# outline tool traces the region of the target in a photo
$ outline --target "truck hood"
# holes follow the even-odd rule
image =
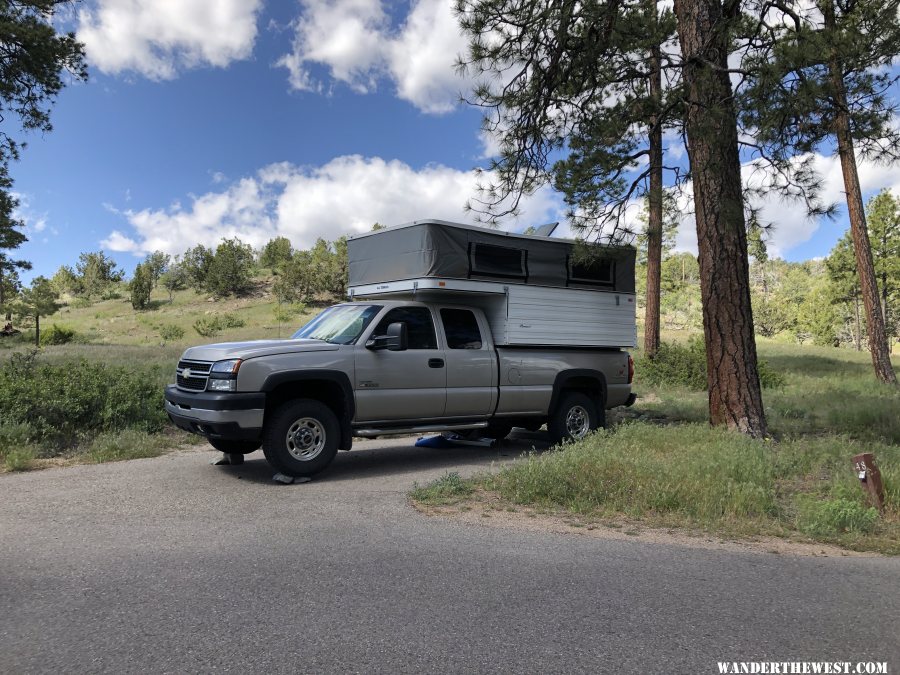
[[[281,339],[279,340],[263,340],[240,342],[230,342],[205,345],[189,348],[184,352],[183,359],[202,361],[215,361],[238,358],[245,359],[291,353],[330,351],[336,351],[341,345],[328,343],[320,340],[300,339]]]

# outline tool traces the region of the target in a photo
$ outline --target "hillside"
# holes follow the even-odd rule
[[[271,292],[272,279],[269,275],[255,278],[253,291],[245,296],[220,299],[188,289],[174,293],[171,302],[167,292],[161,288],[153,289],[151,309],[140,311],[133,310],[125,288],[118,291],[121,297],[88,303],[71,297],[63,297],[64,306],[56,313],[42,320],[42,331],[56,324],[76,331],[75,342],[108,345],[149,346],[169,345],[181,347],[206,341],[272,338],[289,336],[312,315],[318,311],[317,305],[293,313],[289,307],[282,307],[283,320],[279,322],[276,317],[277,304]],[[194,327],[198,320],[225,316],[235,317],[243,326],[225,328],[216,335],[202,336]],[[183,338],[164,338],[166,326],[176,326],[183,331]],[[20,344],[34,334],[28,330],[17,340],[0,340],[0,346],[9,346],[13,343]],[[330,299],[323,297],[321,305],[329,304]]]

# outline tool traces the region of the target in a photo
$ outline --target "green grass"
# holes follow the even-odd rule
[[[176,292],[170,303],[167,291],[156,289],[152,292],[150,309],[142,311],[133,310],[127,292],[120,298],[88,303],[82,300],[71,300],[55,314],[42,320],[48,330],[54,323],[62,328],[75,330],[75,342],[94,345],[137,346],[157,348],[164,345],[180,353],[185,347],[209,341],[197,332],[193,325],[199,322],[201,326],[225,314],[231,314],[235,320],[231,326],[224,325],[215,336],[216,341],[287,337],[321,309],[318,305],[331,304],[323,297],[320,303],[290,317],[289,321],[277,321],[276,314],[277,304],[270,291],[271,277],[261,276],[254,280],[254,291],[245,297],[213,299],[207,294],[200,294],[191,289]],[[0,354],[7,349],[21,349],[34,342],[34,332],[26,330],[20,336],[0,339]]]
[[[410,495],[414,500],[433,505],[441,505],[454,504],[471,495],[474,491],[474,487],[471,482],[464,481],[457,472],[450,472],[425,486],[416,484]]]
[[[603,520],[623,518],[653,526],[686,528],[732,537],[777,536],[834,544],[853,549],[900,554],[900,388],[877,384],[868,354],[849,350],[783,344],[760,339],[759,352],[772,369],[786,377],[783,386],[763,390],[763,398],[772,438],[759,442],[726,430],[710,428],[707,422],[707,394],[688,385],[647,384],[637,369],[635,388],[640,397],[634,407],[611,412],[611,427],[577,443],[542,453],[531,454],[491,475],[465,481],[445,479],[417,489],[411,497],[424,504],[461,503],[493,493],[508,503]],[[875,453],[885,483],[886,509],[882,517],[867,503],[851,464],[851,456],[866,451]]]
[[[92,463],[101,463],[159,456],[172,446],[172,438],[159,434],[148,434],[132,428],[122,431],[98,435],[83,452],[84,457]]]

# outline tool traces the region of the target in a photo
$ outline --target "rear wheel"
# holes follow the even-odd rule
[[[263,451],[269,463],[279,472],[292,477],[305,477],[314,475],[325,469],[335,457],[338,447],[340,428],[337,416],[323,402],[307,399],[301,399],[284,404],[276,409],[266,423],[263,435]]]
[[[207,440],[215,449],[229,455],[234,454],[244,455],[249,454],[259,449],[261,445],[260,441],[216,439],[211,438]]]
[[[591,398],[581,392],[570,392],[564,394],[548,422],[548,429],[554,443],[579,440],[603,425],[603,421],[598,413],[597,406]]]

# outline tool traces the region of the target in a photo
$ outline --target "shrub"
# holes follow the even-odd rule
[[[233,314],[226,313],[222,315],[213,317],[205,317],[197,320],[194,324],[194,328],[202,337],[211,337],[216,335],[226,329],[243,327],[245,324],[244,320]]]
[[[4,456],[10,451],[20,447],[28,445],[31,440],[34,436],[34,431],[30,424],[23,422],[13,423],[7,422],[0,425],[0,456]]]
[[[4,460],[6,468],[10,471],[26,471],[31,468],[35,455],[33,447],[29,446],[13,449],[6,453]]]
[[[675,343],[661,343],[658,351],[654,358],[640,357],[636,364],[636,372],[642,384],[648,384],[653,386],[680,385],[699,390],[706,389],[706,362],[705,347],[702,339],[694,337],[686,345]]]
[[[205,317],[197,320],[193,325],[196,332],[203,337],[212,337],[218,334],[221,330],[221,325],[217,317],[213,317],[211,318]]]
[[[24,471],[30,469],[35,456],[35,451],[30,442],[34,435],[34,430],[27,422],[7,423],[0,424],[0,458],[8,471]]]
[[[824,501],[820,501],[808,496],[800,500],[798,524],[800,530],[815,537],[832,536],[847,532],[858,532],[867,533],[873,530],[878,520],[878,513],[876,509],[864,506],[857,501],[845,498],[840,498]]]
[[[34,431],[32,440],[52,443],[61,447],[71,446],[81,438],[102,432],[133,428],[152,432],[163,428],[167,418],[164,411],[162,382],[164,378],[159,367],[151,368],[115,366],[83,360],[53,365],[39,361],[34,352],[15,354],[0,367],[0,418],[9,423],[28,423]]]
[[[707,384],[705,343],[701,337],[694,337],[685,345],[677,343],[661,343],[659,350],[654,358],[640,357],[636,363],[636,371],[641,383],[653,386],[683,386],[696,390],[706,390]],[[765,388],[779,388],[786,384],[785,376],[771,367],[766,361],[758,360],[758,370],[761,386]]]
[[[67,344],[73,341],[76,336],[76,332],[68,327],[60,326],[54,323],[50,329],[46,329],[41,332],[40,341],[42,346]]]
[[[219,316],[219,322],[223,329],[236,328],[245,327],[245,321],[234,314],[227,313]]]
[[[123,295],[118,289],[114,287],[110,287],[101,294],[101,300],[115,300],[122,299]]]
[[[167,342],[172,341],[179,340],[183,338],[185,334],[184,328],[175,324],[164,324],[159,327],[159,334],[161,339]]]

